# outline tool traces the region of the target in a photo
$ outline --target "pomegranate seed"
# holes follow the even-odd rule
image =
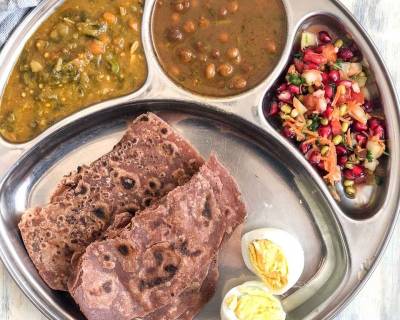
[[[329,76],[327,72],[323,72],[321,75],[322,77],[322,82],[326,84],[327,82],[328,84]]]
[[[325,87],[325,97],[328,98],[332,98],[333,96],[333,89],[332,87],[328,85],[328,86]]]
[[[363,105],[365,111],[368,112],[372,112],[373,108],[373,105],[371,101],[367,100],[365,100],[364,105],[364,107]]]
[[[292,98],[292,94],[289,91],[285,90],[286,91],[283,91],[277,96],[279,100],[284,102],[291,103]]]
[[[323,116],[326,118],[330,119],[331,114],[332,115],[334,108],[329,105],[328,105],[326,110],[324,111]]]
[[[331,134],[331,127],[329,126],[320,126],[318,130],[319,135],[326,138]]]
[[[320,161],[317,165],[318,168],[325,171],[325,166],[324,161]]]
[[[302,142],[299,146],[300,150],[303,154],[305,154],[310,150],[311,146],[311,144]]]
[[[331,70],[329,73],[329,77],[331,80],[332,81],[336,83],[336,82],[340,80],[340,73],[336,70]]]
[[[328,43],[332,42],[332,39],[328,33],[329,32],[324,31],[320,31],[319,34],[319,40],[323,43]]]
[[[343,60],[348,62],[349,61],[354,57],[354,55],[352,51],[348,48],[340,48],[340,49],[338,53],[338,57]]]
[[[365,135],[361,134],[357,134],[356,136],[356,140],[359,146],[361,147],[365,147],[367,142],[367,137]]]
[[[300,89],[299,87],[292,84],[290,86],[289,84],[289,89],[290,93],[292,93],[294,95],[299,95],[300,93]]]
[[[343,80],[339,82],[339,85],[343,85],[344,86],[347,88],[351,88],[352,86],[352,81],[348,80]]]
[[[311,153],[309,157],[309,162],[314,165],[317,165],[321,160],[321,154],[317,151],[315,151]]]
[[[314,49],[314,50],[316,53],[321,54],[323,52],[324,46],[322,45],[319,46]]]
[[[340,166],[344,166],[346,163],[348,159],[348,157],[344,155],[342,157],[341,155],[338,159],[338,163]]]
[[[268,116],[273,116],[277,114],[278,114],[279,110],[278,103],[275,101],[271,103],[269,111]]]
[[[277,92],[281,92],[286,90],[288,86],[286,85],[288,84],[284,83],[282,84],[277,88]]]
[[[358,56],[361,55],[360,51],[355,42],[353,40],[349,46],[349,50],[350,49],[354,56]]]
[[[353,174],[356,178],[362,176],[364,172],[364,171],[362,167],[357,165],[354,165],[352,171]]]
[[[362,132],[368,130],[368,129],[367,125],[360,123],[362,122],[356,121],[353,125],[355,131]]]
[[[376,118],[371,118],[368,122],[370,129],[374,130],[374,129],[380,125],[380,121]]]
[[[282,133],[285,137],[289,139],[293,139],[295,136],[295,132],[287,127],[286,126],[282,128]]]
[[[349,169],[345,169],[343,172],[343,176],[346,178],[344,179],[353,180],[355,179],[353,171]]]
[[[361,176],[356,178],[354,182],[356,183],[354,184],[365,184],[367,181],[367,176],[364,172]]]
[[[380,139],[384,139],[384,128],[380,125],[379,125],[373,130],[374,136],[376,136]]]
[[[340,145],[336,146],[336,151],[339,156],[342,156],[347,154],[347,150],[346,147],[342,146],[343,145]]]

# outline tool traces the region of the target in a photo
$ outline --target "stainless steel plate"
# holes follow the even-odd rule
[[[18,220],[27,207],[45,203],[51,191],[63,175],[82,163],[87,163],[108,151],[121,136],[127,120],[146,110],[156,111],[185,136],[206,156],[214,150],[236,178],[243,192],[249,211],[249,218],[243,230],[239,230],[223,250],[218,291],[197,319],[217,319],[223,294],[231,287],[253,277],[242,264],[238,242],[242,232],[263,226],[274,226],[287,230],[299,238],[305,250],[306,259],[305,270],[297,286],[282,299],[290,319],[329,318],[353,296],[365,281],[379,258],[392,230],[399,206],[400,180],[398,174],[400,130],[398,104],[387,72],[373,45],[360,27],[342,7],[334,1],[284,0],[288,25],[287,44],[279,64],[264,82],[248,92],[229,98],[209,98],[191,94],[171,82],[157,62],[151,40],[150,22],[154,0],[146,1],[142,29],[143,39],[149,70],[148,80],[140,90],[127,96],[94,105],[61,121],[30,142],[16,146],[0,139],[0,173],[2,180],[0,187],[0,255],[6,267],[20,287],[38,308],[51,319],[78,319],[82,317],[68,294],[51,291],[41,280],[25,251],[17,229]],[[372,85],[375,97],[380,97],[386,114],[391,158],[386,163],[387,179],[382,189],[373,191],[375,196],[366,200],[335,202],[323,181],[297,150],[283,138],[263,115],[263,101],[268,99],[268,93],[284,70],[300,30],[317,24],[329,28],[338,33],[348,33],[355,39],[372,71],[375,81]],[[45,0],[20,25],[0,54],[0,92],[4,89],[9,74],[25,42],[38,26],[60,4],[61,0]]]

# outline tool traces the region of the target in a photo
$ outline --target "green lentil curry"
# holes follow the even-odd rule
[[[140,29],[143,10],[143,0],[66,0],[38,29],[26,44],[10,76],[0,104],[0,133],[8,141],[18,143],[30,140],[56,122],[87,106],[100,101],[128,94],[136,90],[144,83],[147,73],[147,67],[140,39]]]

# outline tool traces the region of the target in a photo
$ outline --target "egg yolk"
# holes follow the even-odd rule
[[[266,285],[273,290],[279,290],[285,287],[288,282],[288,262],[281,248],[271,241],[269,240],[263,239],[261,240],[255,240],[250,243],[249,250],[250,260],[257,273]]]
[[[277,299],[264,290],[252,287],[254,288],[241,288],[238,295],[233,295],[226,300],[228,308],[233,311],[238,320],[283,320],[286,316],[278,299]]]

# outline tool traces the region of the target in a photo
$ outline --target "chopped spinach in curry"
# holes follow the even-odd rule
[[[143,0],[87,0],[66,0],[39,28],[26,44],[11,74],[0,105],[0,132],[4,138],[11,142],[23,142],[31,139],[59,120],[91,104],[111,98],[125,95],[136,90],[144,83],[147,73],[147,67],[140,39],[140,30],[143,7]]]

